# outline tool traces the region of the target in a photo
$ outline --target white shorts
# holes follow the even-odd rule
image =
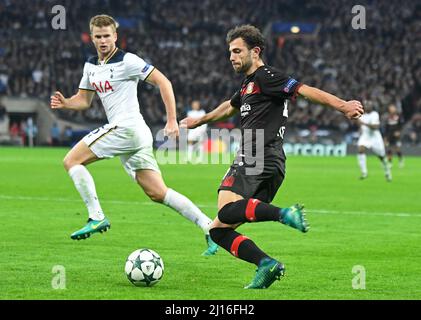
[[[187,133],[188,134],[187,139],[188,137],[188,141],[201,141],[204,139],[206,131],[206,127],[204,125],[203,127],[199,127],[194,129],[189,129]]]
[[[371,137],[363,136],[362,134],[359,139],[357,144],[359,145],[357,146],[363,146],[368,149],[370,149],[377,155],[382,157],[385,156],[385,149],[384,142],[382,138],[377,136]]]
[[[123,127],[116,125],[107,124],[90,132],[82,139],[96,156],[101,159],[119,156],[122,163],[127,173],[133,178],[135,178],[135,171],[142,169],[150,169],[161,173],[153,153],[153,138],[150,130],[145,122],[136,127]]]

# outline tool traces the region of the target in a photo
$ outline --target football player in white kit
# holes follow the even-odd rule
[[[392,179],[391,169],[386,157],[384,142],[379,129],[380,127],[380,118],[379,113],[375,111],[371,101],[367,101],[365,105],[365,113],[357,121],[360,126],[361,132],[357,145],[358,145],[358,162],[360,167],[361,173],[360,179],[365,179],[368,175],[366,160],[366,150],[371,149],[379,158],[382,163],[387,181],[391,181]]]
[[[112,17],[105,15],[97,15],[90,20],[91,37],[99,56],[91,58],[85,63],[82,77],[77,94],[67,99],[58,91],[51,98],[51,108],[59,109],[83,110],[89,108],[96,91],[102,102],[109,123],[89,133],[70,150],[64,159],[64,165],[87,207],[89,214],[88,223],[81,229],[72,234],[71,238],[76,240],[88,238],[93,233],[105,231],[110,228],[110,223],[104,214],[97,196],[94,180],[85,166],[98,160],[119,156],[126,171],[153,201],[165,204],[199,226],[204,232],[208,247],[203,255],[211,255],[216,253],[218,246],[210,239],[208,230],[211,220],[187,198],[166,186],[153,153],[153,137],[139,110],[139,104],[137,98],[137,87],[139,80],[158,86],[167,112],[167,121],[164,131],[169,138],[178,136],[179,130],[176,118],[176,107],[174,94],[171,83],[161,72],[136,55],[122,51],[116,47],[117,35],[117,23]]]
[[[188,130],[187,136],[188,142],[188,160],[195,163],[202,161],[203,152],[203,148],[202,144],[206,133],[207,128],[207,124],[202,125],[196,128]],[[191,104],[192,109],[188,111],[187,116],[194,119],[198,119],[206,114],[205,110],[201,109],[200,102],[197,100],[193,100]],[[196,155],[197,156],[194,160],[192,155]]]

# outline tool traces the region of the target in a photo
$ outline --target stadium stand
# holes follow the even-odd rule
[[[138,1],[131,0],[113,1],[109,0],[61,1],[66,10],[66,30],[52,30],[51,25],[53,1],[33,0],[29,6],[27,1],[0,1],[0,95],[43,98],[46,102],[53,91],[59,88],[67,97],[75,93],[80,80],[84,60],[94,53],[89,37],[88,23],[91,16],[101,13],[111,14],[120,22],[118,47],[138,54],[164,72],[172,82],[176,95],[178,112],[181,119],[191,101],[197,98],[208,111],[232,95],[241,79],[233,73],[228,57],[224,35],[228,29],[238,24],[251,23],[264,30],[268,40],[265,60],[307,84],[316,86],[347,99],[374,100],[380,112],[384,112],[390,103],[395,103],[402,112],[405,119],[404,142],[419,144],[421,137],[421,98],[420,89],[421,69],[420,56],[421,6],[419,2],[408,0],[395,1],[363,0],[358,3],[366,7],[367,29],[355,30],[351,27],[352,5],[346,0],[305,1],[301,0],[229,0],[214,0],[192,1],[188,0]],[[303,139],[317,140],[328,134],[340,141],[344,135],[351,137],[356,127],[336,112],[300,100],[290,108],[289,126],[291,139]],[[165,120],[165,112],[158,90],[146,84],[142,84],[139,93],[141,111],[150,126],[162,126]],[[102,123],[107,120],[98,99],[93,107],[83,112],[60,111],[61,118],[80,123]],[[299,22],[318,26],[310,37],[280,33],[272,26],[286,22]]]

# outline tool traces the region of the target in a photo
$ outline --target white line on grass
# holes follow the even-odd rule
[[[324,214],[330,214],[363,215],[369,215],[401,217],[421,217],[421,214],[417,213],[395,212],[397,213],[389,212],[382,212],[360,211],[344,211],[336,210],[314,209],[306,209],[307,213]],[[34,201],[62,202],[82,203],[82,199],[77,199],[54,197],[40,197],[18,196],[0,195],[0,199],[7,200]],[[118,204],[127,205],[156,205],[156,203],[149,201],[141,201],[107,200],[101,200],[102,203]],[[216,209],[217,205],[215,204],[196,204],[200,207],[205,208],[211,208]]]

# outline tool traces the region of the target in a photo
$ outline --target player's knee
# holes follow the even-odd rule
[[[225,224],[229,224],[230,221],[229,220],[230,213],[232,209],[234,202],[232,202],[225,205],[219,210],[218,215],[218,220],[223,223]]]
[[[161,203],[163,202],[165,197],[165,193],[160,191],[161,190],[145,190],[145,192],[150,199],[155,202]]]
[[[210,230],[214,228],[219,228],[230,227],[232,226],[221,222],[219,219],[220,218],[216,218],[210,225]]]
[[[68,171],[74,166],[78,164],[79,164],[70,157],[66,156],[63,160],[63,165],[66,170],[67,171]]]
[[[245,212],[247,204],[247,200],[242,199],[234,202],[231,202],[225,205],[219,210],[218,215],[218,220],[224,224],[229,225],[230,225],[232,228],[234,224],[238,222],[236,218],[236,213],[239,212]]]

